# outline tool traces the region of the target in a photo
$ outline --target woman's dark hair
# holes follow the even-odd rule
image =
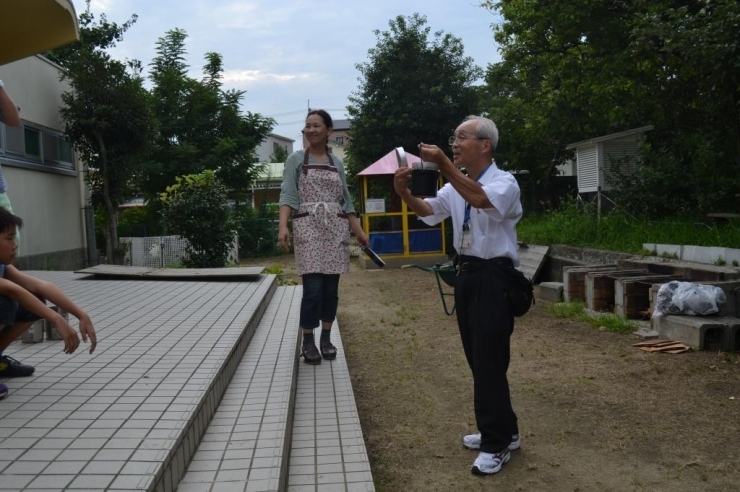
[[[13,214],[5,208],[0,207],[0,233],[4,233],[12,229],[18,228],[22,227],[23,222],[21,218]]]
[[[314,114],[319,116],[323,121],[326,127],[331,130],[333,129],[333,122],[331,116],[325,110],[321,109],[318,109],[309,111],[306,118]]]

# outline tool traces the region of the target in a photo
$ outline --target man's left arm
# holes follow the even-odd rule
[[[435,163],[444,177],[463,198],[468,203],[474,208],[481,209],[487,209],[494,206],[490,201],[483,188],[478,182],[470,178],[461,172],[438,146],[421,143],[419,146],[423,160]]]

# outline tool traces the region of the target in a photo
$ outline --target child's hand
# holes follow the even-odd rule
[[[91,345],[89,351],[90,354],[92,354],[96,347],[97,343],[96,333],[92,324],[92,322],[88,316],[84,316],[84,317],[80,319],[79,328],[80,333],[82,336],[82,340],[87,343],[89,339]]]
[[[64,353],[71,354],[78,348],[80,341],[76,332],[62,316],[58,316],[52,321],[55,328],[62,338],[64,342]]]

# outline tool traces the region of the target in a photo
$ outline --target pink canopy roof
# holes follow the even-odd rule
[[[395,149],[393,149],[386,155],[357,174],[357,176],[383,175],[394,174],[396,169],[398,169],[398,162]],[[409,167],[412,163],[419,162],[421,158],[408,152],[405,153]]]

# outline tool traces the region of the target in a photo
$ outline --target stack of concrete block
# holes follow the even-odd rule
[[[640,270],[616,270],[591,272],[587,273],[585,278],[586,304],[587,308],[594,311],[611,312],[614,310],[615,302],[615,280],[619,278],[624,278],[645,276],[648,272],[644,269]]]
[[[586,302],[586,293],[585,282],[586,276],[589,272],[611,270],[616,269],[616,264],[609,264],[605,265],[579,266],[569,266],[563,268],[563,294],[565,302]]]

